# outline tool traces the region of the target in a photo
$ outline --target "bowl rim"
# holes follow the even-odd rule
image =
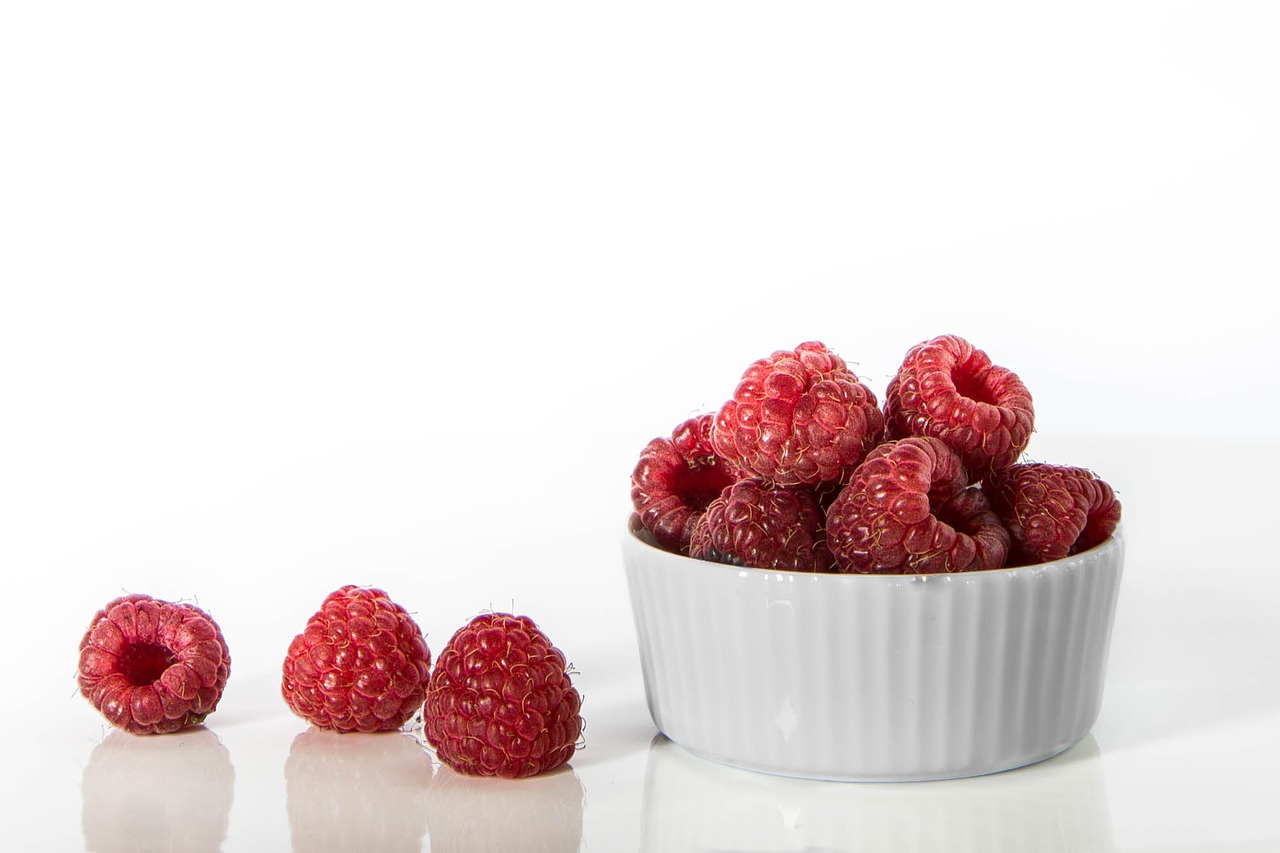
[[[922,583],[932,579],[957,581],[974,580],[981,577],[1018,577],[1062,570],[1086,562],[1099,562],[1112,552],[1123,549],[1125,545],[1125,529],[1122,521],[1107,539],[1089,549],[1056,560],[1020,566],[957,572],[906,573],[808,572],[784,569],[764,569],[702,560],[661,548],[648,530],[629,519],[623,535],[624,547],[632,543],[672,561],[688,561],[698,564],[697,570],[737,577],[753,577],[800,582],[823,583]]]

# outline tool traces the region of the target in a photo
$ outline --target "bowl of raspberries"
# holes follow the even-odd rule
[[[1084,738],[1098,716],[1124,553],[1120,504],[1112,487],[1088,468],[1025,459],[1036,424],[1031,394],[1018,375],[960,336],[942,335],[911,346],[880,399],[832,349],[814,340],[748,364],[721,408],[690,417],[642,447],[631,477],[632,512],[622,544],[649,711],[662,733],[691,752],[731,765],[781,775],[849,781],[918,781],[980,775],[1024,766],[1055,755]]]

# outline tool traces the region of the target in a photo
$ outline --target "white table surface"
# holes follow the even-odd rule
[[[1089,736],[1069,752],[1036,766],[987,777],[934,783],[844,784],[782,779],[714,765],[659,737],[647,715],[614,529],[605,510],[583,509],[587,532],[537,536],[527,525],[515,528],[538,543],[524,558],[499,544],[471,554],[470,563],[485,581],[448,583],[467,563],[454,553],[438,563],[424,541],[418,551],[353,561],[352,529],[321,544],[308,529],[295,544],[304,555],[292,566],[279,554],[259,566],[260,576],[233,584],[209,575],[196,599],[220,620],[233,651],[233,674],[221,706],[201,729],[187,735],[143,739],[112,731],[74,689],[75,644],[95,606],[90,591],[117,586],[76,568],[91,560],[92,544],[10,587],[19,623],[6,629],[12,671],[31,675],[5,688],[4,723],[6,832],[15,849],[186,850],[508,849],[597,850],[1062,850],[1066,851],[1271,850],[1280,845],[1280,817],[1274,808],[1273,764],[1280,759],[1280,648],[1276,618],[1280,589],[1261,571],[1248,583],[1224,578],[1228,567],[1249,559],[1252,542],[1232,537],[1219,545],[1187,524],[1171,524],[1183,500],[1171,481],[1152,468],[1154,457],[1177,451],[1172,445],[1105,440],[1079,448],[1131,479],[1125,494],[1130,545],[1102,714]],[[523,782],[467,780],[435,764],[416,734],[326,737],[291,715],[278,696],[279,658],[323,591],[337,583],[327,552],[347,553],[352,580],[384,585],[417,614],[434,649],[476,609],[511,606],[498,589],[513,589],[518,611],[533,613],[576,665],[587,725],[585,745],[566,770]],[[119,571],[165,589],[193,589],[197,578],[164,582],[180,538],[208,528],[198,512],[180,512],[147,533],[150,572]],[[215,572],[240,545],[208,541],[199,571]],[[554,565],[565,579],[563,590],[540,589],[519,577]],[[311,595],[305,601],[270,576],[272,559]],[[1220,477],[1219,486],[1248,495],[1250,471]],[[1217,459],[1220,448],[1194,444],[1180,448],[1187,460]],[[1268,539],[1262,506],[1241,518]],[[460,524],[466,540],[483,539],[483,524]],[[308,559],[322,567],[311,579]]]
[[[1274,516],[1280,383],[1270,293],[1280,281],[1280,66],[1278,13],[1269,4],[1082,4],[1047,12],[1012,4],[863,11],[840,4],[649,4],[631,9],[584,3],[376,9],[234,2],[201,11],[162,4],[9,4],[0,11],[0,557],[6,594],[0,609],[0,847],[9,850],[689,850],[1280,851],[1280,565]],[[619,549],[630,471],[642,443],[723,400],[749,361],[808,339],[826,340],[880,394],[909,345],[942,332],[961,333],[1022,376],[1037,400],[1033,458],[1093,468],[1119,490],[1130,542],[1101,717],[1083,743],[1042,765],[971,780],[896,785],[830,784],[773,778],[709,764],[659,737],[646,711]],[[347,582],[380,586],[416,615],[436,653],[455,629],[486,608],[529,613],[574,662],[587,720],[585,746],[560,773],[516,783],[464,780],[434,763],[414,734],[326,739],[288,712],[277,692],[283,650],[327,592]],[[116,734],[75,690],[76,645],[95,610],[124,590],[195,601],[219,620],[233,652],[224,701],[202,730],[163,739]]]

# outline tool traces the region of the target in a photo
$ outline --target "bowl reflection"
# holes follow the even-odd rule
[[[322,853],[357,850],[420,851],[426,831],[426,802],[431,784],[432,762],[419,741],[407,734],[396,732],[372,734],[341,734],[311,728],[294,738],[285,765],[286,801],[293,852]]]
[[[926,850],[1059,853],[1114,850],[1110,814],[1097,745],[1091,735],[1060,755],[1036,765],[986,776],[933,782],[879,783],[826,782],[778,777],[729,767],[698,757],[659,734],[651,745],[644,783],[641,850],[646,851],[767,851],[783,853],[858,850],[922,851]]]
[[[220,851],[226,838],[236,775],[227,749],[211,731],[201,726],[170,734],[138,736],[113,729],[93,750],[82,775],[82,826],[87,850],[109,853],[113,851]]]
[[[444,766],[438,766],[427,808],[432,853],[452,853],[459,850],[468,853],[578,853],[582,843],[583,807],[583,785],[568,765],[538,776],[515,780],[474,777],[459,774]]]

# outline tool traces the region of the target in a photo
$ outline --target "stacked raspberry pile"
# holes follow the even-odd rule
[[[1111,487],[1084,468],[1020,461],[1035,427],[1031,394],[1018,376],[960,337],[944,334],[911,347],[887,388],[883,405],[842,359],[820,342],[808,342],[755,361],[746,369],[731,398],[716,412],[691,419],[644,447],[632,475],[633,529],[647,531],[659,547],[699,559],[757,568],[817,572],[917,574],[982,570],[1047,562],[1086,550],[1108,539],[1120,520],[1120,506]]]

